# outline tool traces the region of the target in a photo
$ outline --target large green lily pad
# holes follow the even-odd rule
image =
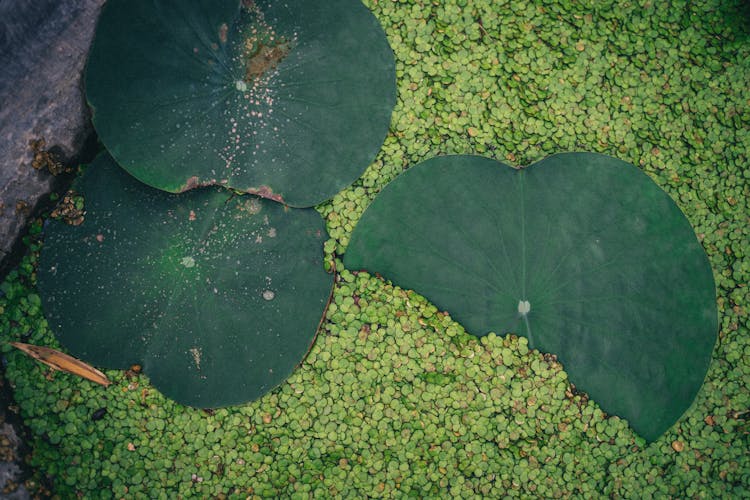
[[[377,272],[397,284],[420,292],[475,334],[518,332],[526,336],[532,347],[559,355],[573,383],[596,400],[605,411],[625,417],[646,439],[654,439],[672,425],[691,404],[707,371],[718,328],[714,281],[708,260],[688,221],[667,194],[634,166],[604,155],[570,152],[553,156],[519,171],[490,159],[471,156],[442,156],[415,166],[386,187],[363,215],[352,236],[344,261],[348,269]]]
[[[205,188],[180,195],[168,194],[143,185],[120,169],[109,156],[100,156],[77,182],[74,188],[85,196],[85,221],[77,227],[52,219],[46,228],[37,279],[47,320],[63,345],[75,356],[96,366],[121,369],[139,363],[158,389],[180,403],[200,407],[219,407],[255,399],[283,381],[302,360],[312,343],[332,289],[332,276],[324,272],[322,242],[326,237],[322,218],[312,209],[288,209],[277,203],[250,195],[236,196],[221,188]]]
[[[89,58],[85,81],[87,98],[93,110],[94,125],[103,143],[119,164],[144,183],[175,193],[203,185],[218,184],[281,201],[291,206],[304,207],[322,202],[353,182],[374,158],[387,132],[396,95],[394,55],[377,20],[359,0],[289,1],[257,0],[108,0],[103,9]]]

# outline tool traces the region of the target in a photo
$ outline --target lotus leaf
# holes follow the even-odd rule
[[[332,277],[323,270],[324,223],[314,209],[293,209],[250,195],[236,195],[217,187],[199,189],[181,195],[167,194],[140,183],[120,169],[109,156],[99,156],[74,187],[85,196],[85,220],[79,227],[52,220],[47,225],[37,278],[46,317],[62,344],[76,357],[94,365],[122,369],[138,364],[164,394],[183,404],[201,407],[216,407],[245,402],[258,397],[284,380],[303,359],[315,336],[332,287]]]
[[[635,430],[651,441],[671,426],[691,404],[704,379],[718,330],[714,280],[708,260],[687,219],[666,193],[636,167],[611,157],[589,153],[568,153],[552,156],[519,171],[490,159],[473,156],[448,156],[431,159],[411,169],[387,186],[363,215],[352,236],[344,261],[347,268],[377,272],[399,285],[419,291],[478,336],[492,331],[525,334],[532,347],[558,355],[575,385],[585,391],[608,412],[627,418]]]
[[[111,154],[123,168],[146,184],[174,193],[205,185],[223,185],[300,207],[321,203],[354,181],[374,158],[388,130],[396,93],[394,57],[381,26],[359,0],[302,1],[176,0],[109,0],[103,8],[87,67],[85,82],[95,128]]]

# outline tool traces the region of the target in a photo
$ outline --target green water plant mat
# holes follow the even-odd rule
[[[311,206],[326,200],[354,181],[375,157],[388,130],[396,95],[394,56],[379,22],[359,0],[302,1],[179,0],[109,0],[104,6],[89,57],[85,80],[87,98],[93,110],[93,121],[100,138],[117,162],[142,182],[173,193],[204,185],[223,185],[300,207]]]
[[[636,431],[653,441],[673,424],[691,404],[706,374],[718,328],[714,281],[708,260],[690,225],[673,201],[638,168],[612,157],[590,153],[567,153],[552,156],[519,171],[491,159],[474,156],[447,156],[430,159],[404,173],[385,188],[363,215],[353,234],[344,260],[347,269],[377,272],[398,285],[419,291],[475,334],[517,332],[526,336],[533,348],[559,355],[574,384],[589,394],[606,411],[627,418]]]
[[[282,382],[303,359],[314,338],[332,288],[332,276],[324,272],[322,243],[326,236],[323,220],[313,209],[289,209],[275,202],[248,195],[234,195],[222,188],[204,188],[180,195],[167,194],[144,185],[121,170],[110,157],[101,154],[74,186],[85,198],[85,220],[77,227],[52,219],[45,230],[45,242],[37,277],[46,318],[63,345],[75,356],[98,367],[123,369],[139,363],[157,388],[180,403],[201,407],[225,406],[255,399]]]

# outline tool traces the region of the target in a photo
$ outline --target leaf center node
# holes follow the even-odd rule
[[[518,313],[524,316],[525,316],[529,313],[531,309],[531,305],[529,301],[525,300],[519,300],[518,307]]]

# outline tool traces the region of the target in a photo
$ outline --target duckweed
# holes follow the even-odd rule
[[[30,434],[36,483],[49,476],[59,497],[181,497],[482,496],[744,497],[750,494],[750,391],[750,324],[748,320],[750,132],[750,45],[747,13],[735,2],[571,2],[475,1],[366,0],[385,29],[396,56],[399,96],[388,137],[376,160],[355,184],[318,208],[329,224],[328,262],[340,272],[332,301],[313,349],[296,372],[276,390],[251,404],[205,412],[181,406],[163,397],[136,371],[107,371],[113,383],[107,390],[62,373],[53,373],[7,346],[10,339],[57,347],[42,313],[34,286],[40,224],[32,226],[28,257],[0,286],[0,332],[8,377]],[[605,415],[595,403],[572,387],[555,357],[529,349],[523,337],[491,335],[478,340],[420,296],[368,275],[345,270],[340,261],[359,216],[379,190],[409,165],[442,153],[480,153],[520,166],[562,150],[586,150],[610,154],[639,166],[672,196],[690,220],[711,261],[716,282],[721,329],[707,378],[692,407],[668,433],[648,446],[621,418]]]

